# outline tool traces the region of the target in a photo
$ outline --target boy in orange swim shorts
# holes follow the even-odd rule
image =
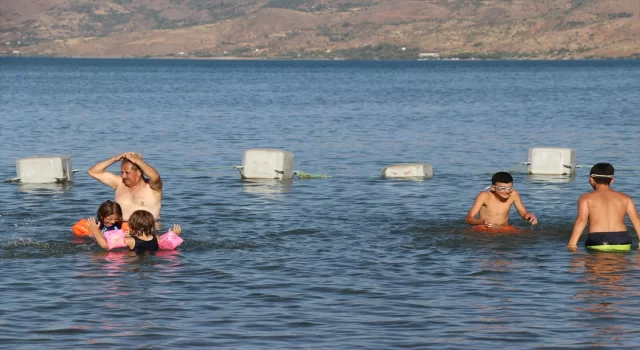
[[[518,230],[514,227],[509,225],[508,221],[511,207],[513,204],[523,219],[529,221],[532,225],[536,225],[538,221],[535,215],[526,209],[517,190],[514,189],[512,175],[506,172],[498,172],[493,175],[491,187],[489,191],[484,191],[479,193],[472,207],[465,218],[465,222],[471,225],[474,225],[473,229],[480,231],[502,231],[513,232]]]

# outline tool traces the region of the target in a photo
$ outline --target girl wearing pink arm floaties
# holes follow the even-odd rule
[[[121,230],[108,231],[102,234],[98,225],[93,218],[86,219],[89,223],[89,227],[98,244],[103,248],[109,250],[117,248],[127,247],[129,250],[138,252],[143,251],[156,251],[160,249],[169,250],[174,249],[184,241],[178,236],[181,232],[181,227],[176,224],[165,234],[159,237],[157,236],[155,224],[155,219],[150,212],[143,210],[137,210],[129,217],[129,230],[128,234]]]

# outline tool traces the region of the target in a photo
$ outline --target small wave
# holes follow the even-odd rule
[[[178,249],[182,250],[195,251],[207,251],[219,249],[240,250],[248,250],[257,249],[261,247],[261,245],[256,243],[251,242],[239,241],[230,241],[212,242],[204,241],[188,240],[190,241],[185,240],[184,244]]]
[[[4,243],[0,243],[0,258],[6,259],[9,258],[37,258],[61,256],[82,252],[91,251],[93,246],[90,244],[75,244],[71,242],[51,241],[40,242],[30,239],[15,239]]]
[[[287,230],[277,233],[277,236],[302,235],[310,235],[317,234],[321,232],[321,230],[315,229],[293,229],[291,230]]]

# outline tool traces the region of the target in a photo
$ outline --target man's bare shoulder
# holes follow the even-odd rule
[[[630,196],[622,192],[616,191],[612,191],[614,192],[616,197],[621,201],[627,202],[628,201],[632,200]]]
[[[141,185],[142,189],[141,190],[146,193],[148,193],[157,196],[161,196],[162,194],[162,189],[154,189],[151,185],[148,180],[145,180],[142,186]]]
[[[147,190],[153,192],[154,194],[161,195],[162,193],[162,188],[154,189],[149,182],[149,181],[147,178],[145,181],[145,186]]]
[[[515,200],[520,198],[521,197],[519,192],[517,190],[513,189],[513,190],[510,197],[508,198],[511,200]]]
[[[588,200],[589,198],[593,197],[594,193],[595,192],[589,192],[581,195],[578,199],[580,201]]]
[[[488,191],[481,191],[483,192],[479,192],[476,198],[476,200],[479,200],[484,201],[490,198],[491,197],[491,193]]]
[[[128,187],[121,181],[117,184],[116,189],[116,191],[124,189],[126,190]]]
[[[589,192],[581,195],[578,199],[578,205],[580,206],[584,206],[588,207],[591,205],[590,204],[594,198],[594,192]],[[596,201],[597,203],[597,198]]]
[[[618,191],[613,190],[611,191],[622,197],[628,199],[632,198],[631,197],[625,193]]]
[[[588,203],[594,201],[594,203],[601,201],[607,201],[626,202],[632,199],[626,194],[622,192],[612,190],[605,193],[600,193],[596,191],[583,194],[579,197],[578,201],[584,203]]]

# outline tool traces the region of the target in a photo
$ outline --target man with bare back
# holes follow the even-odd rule
[[[588,249],[611,251],[622,250],[630,250],[632,241],[623,218],[628,216],[639,238],[640,238],[640,219],[633,200],[626,194],[613,190],[610,186],[614,181],[614,167],[608,163],[598,163],[592,167],[590,174],[589,181],[594,191],[580,196],[578,202],[578,212],[567,248],[572,251],[577,249],[577,243],[588,222],[589,225],[589,233],[585,244]]]
[[[132,152],[126,152],[98,163],[88,170],[88,174],[99,181],[115,190],[115,201],[121,206],[123,215],[123,220],[128,221],[130,215],[137,210],[146,210],[152,214],[157,221],[159,219],[162,201],[162,181],[157,171],[145,162],[139,154]],[[121,160],[121,176],[106,171],[107,167]]]

